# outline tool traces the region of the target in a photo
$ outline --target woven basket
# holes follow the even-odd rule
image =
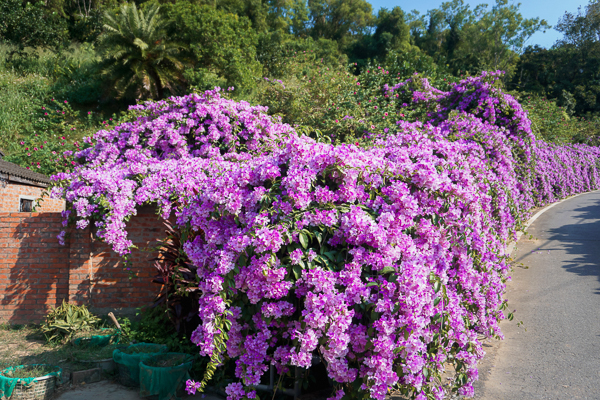
[[[50,375],[42,377],[36,378],[30,385],[26,386],[19,381],[16,385],[10,398],[10,400],[49,400],[52,396],[55,390],[57,377]]]

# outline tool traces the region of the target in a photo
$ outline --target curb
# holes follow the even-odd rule
[[[596,190],[593,190],[588,192],[584,192],[574,195],[568,197],[561,200],[548,205],[540,210],[532,217],[526,222],[525,226],[525,230],[537,219],[544,213],[555,206],[569,200],[579,196],[585,194],[600,192],[600,188]],[[520,239],[524,233],[522,230],[517,232],[517,240],[508,244],[505,251],[505,255],[511,255],[515,248],[517,243]]]

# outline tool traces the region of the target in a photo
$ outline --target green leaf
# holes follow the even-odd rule
[[[302,274],[303,268],[299,265],[295,265],[292,267],[294,275],[296,279],[296,280],[300,279],[300,278]]]
[[[302,246],[302,247],[306,249],[308,246],[308,239],[305,233],[304,232],[300,232],[299,235],[299,240]]]
[[[316,238],[317,238],[318,243],[321,244],[322,242],[323,237],[322,233],[318,232],[316,232],[314,233]]]
[[[438,306],[439,302],[440,304],[441,298],[442,297],[436,297],[438,298],[434,299],[434,306]]]
[[[438,293],[441,287],[441,283],[438,281],[437,280],[434,284],[433,289],[434,287],[434,292],[437,293]]]
[[[394,267],[390,266],[386,266],[380,271],[384,274],[386,274],[391,273],[396,271],[396,269]]]

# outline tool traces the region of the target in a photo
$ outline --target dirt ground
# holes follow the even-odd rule
[[[15,366],[29,364],[47,364],[61,367],[63,371],[63,381],[68,381],[71,372],[85,370],[90,368],[89,364],[78,362],[74,357],[74,348],[70,344],[54,345],[46,344],[43,335],[37,326],[33,325],[14,325],[0,324],[0,369]]]

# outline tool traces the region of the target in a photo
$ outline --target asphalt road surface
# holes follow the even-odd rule
[[[592,192],[565,201],[548,210],[532,223],[528,232],[532,237],[522,237],[512,255],[515,265],[507,293],[510,309],[516,309],[514,321],[502,321],[501,326],[505,337],[504,341],[488,344],[486,348],[487,354],[480,367],[480,381],[475,385],[476,399],[504,400],[554,399],[559,400],[582,399],[600,399],[600,192]],[[517,326],[518,321],[523,321],[523,326]]]

